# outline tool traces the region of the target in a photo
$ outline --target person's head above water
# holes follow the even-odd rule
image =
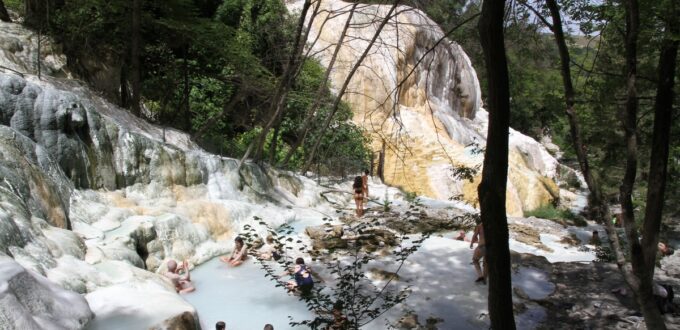
[[[236,246],[240,247],[243,246],[244,242],[242,238],[238,236],[235,238],[235,242]]]
[[[263,330],[274,330],[274,328],[271,324],[267,324],[265,325]]]
[[[177,262],[171,259],[167,263],[167,267],[169,272],[175,272],[177,268]]]
[[[215,326],[216,328],[216,330],[226,330],[226,326],[225,322],[221,321],[220,321],[218,322],[217,322]]]
[[[266,238],[266,242],[269,244],[273,244],[274,243],[274,239],[272,235],[268,235]]]

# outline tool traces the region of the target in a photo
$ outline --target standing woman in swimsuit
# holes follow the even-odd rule
[[[354,193],[353,194],[356,206],[356,216],[360,218],[363,214],[363,180],[361,176],[358,176],[354,178],[353,189]]]

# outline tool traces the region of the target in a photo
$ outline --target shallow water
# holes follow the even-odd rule
[[[275,287],[273,282],[264,277],[264,272],[256,262],[249,260],[239,267],[230,267],[216,258],[197,267],[191,274],[192,280],[197,288],[195,292],[184,295],[185,299],[197,309],[203,329],[213,329],[216,322],[225,321],[228,330],[258,330],[263,328],[265,324],[269,323],[273,325],[275,329],[290,329],[288,315],[298,321],[312,318],[311,314],[306,308],[305,304],[295,297],[288,294],[281,287]]]

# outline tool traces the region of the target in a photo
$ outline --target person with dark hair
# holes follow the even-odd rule
[[[235,246],[233,251],[230,257],[223,256],[219,259],[232,266],[237,266],[241,265],[247,256],[247,249],[242,238],[237,236],[235,239]]]
[[[362,176],[362,191],[366,202],[367,204],[369,199],[368,180],[369,170],[365,168],[364,173]]]
[[[356,206],[356,216],[360,218],[363,214],[363,197],[364,199],[363,192],[363,181],[362,177],[358,176],[354,178],[353,188],[354,194],[353,194]]]
[[[293,272],[294,280],[288,282],[286,287],[290,290],[295,290],[299,292],[303,295],[309,295],[313,288],[314,282],[311,273],[311,269],[305,263],[303,258],[297,258],[294,265]]]
[[[226,330],[226,326],[225,322],[221,321],[219,321],[218,323],[217,321],[215,328],[216,326],[216,330]]]
[[[265,325],[263,330],[274,330],[274,328],[271,324],[267,324]]]
[[[175,288],[178,293],[188,293],[194,291],[195,287],[191,283],[189,268],[188,263],[186,260],[181,264],[183,265],[178,266],[176,261],[170,259],[167,263],[167,271],[163,275],[171,281]],[[183,269],[185,271],[184,275],[180,275],[180,273]]]

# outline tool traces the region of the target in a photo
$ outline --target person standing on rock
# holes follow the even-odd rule
[[[363,180],[361,176],[357,176],[354,180],[353,187],[354,194],[353,194],[356,206],[356,216],[360,218],[363,214],[363,191],[364,193],[363,186]]]
[[[470,247],[472,250],[474,242],[478,244],[476,249],[474,250],[472,259],[475,269],[477,273],[478,277],[475,282],[480,283],[486,284],[487,270],[488,269],[487,264],[485,259],[483,267],[484,265],[483,271],[480,265],[480,260],[485,257],[486,253],[485,244],[484,232],[482,223],[478,220],[471,240]]]
[[[185,260],[182,265],[178,267],[177,263],[173,260],[169,260],[167,263],[167,271],[163,275],[171,281],[175,288],[178,293],[188,293],[194,291],[195,287],[191,283],[190,274],[188,264],[189,263]],[[185,275],[180,275],[181,270],[185,271]]]

